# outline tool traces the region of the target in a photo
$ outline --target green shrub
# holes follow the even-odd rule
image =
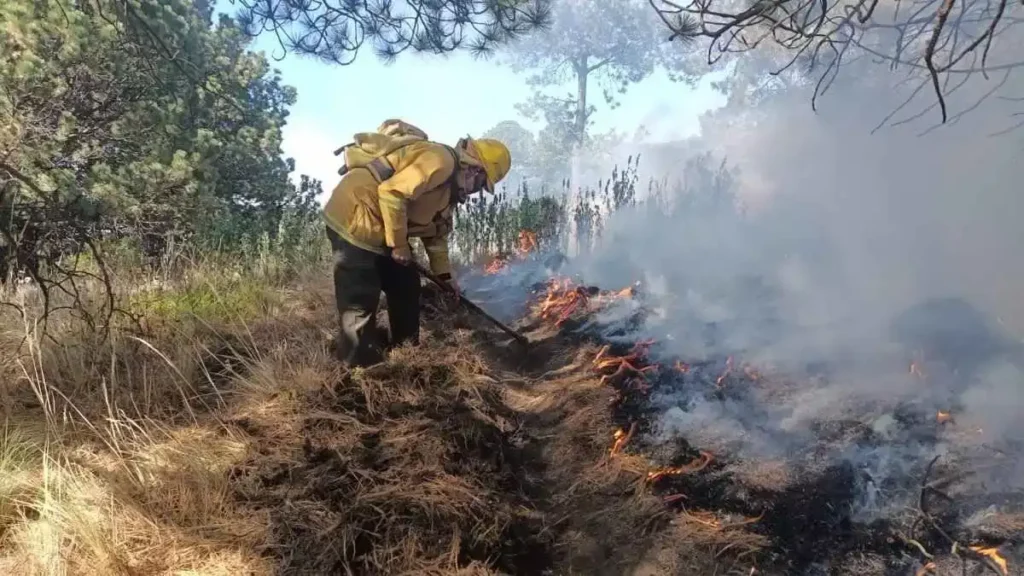
[[[130,310],[149,318],[173,322],[178,322],[198,318],[206,322],[222,322],[259,317],[266,314],[272,307],[280,302],[280,297],[271,285],[240,278],[228,280],[218,279],[199,280],[180,286],[152,289],[134,294],[129,299]]]

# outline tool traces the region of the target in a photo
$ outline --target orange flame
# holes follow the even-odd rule
[[[675,360],[674,369],[679,372],[683,374],[688,373],[690,369],[689,365],[679,360]]]
[[[536,233],[528,230],[520,230],[518,237],[518,244],[514,254],[520,260],[524,259],[537,248],[537,242]],[[484,267],[484,273],[488,275],[493,275],[499,273],[507,267],[511,259],[506,256],[496,256],[493,260]]]
[[[585,308],[589,302],[589,298],[583,289],[574,285],[570,279],[556,279],[549,281],[548,290],[544,299],[537,307],[540,317],[546,320],[554,320],[555,326],[561,326],[573,313],[581,308]]]
[[[554,320],[557,327],[562,325],[572,314],[581,309],[589,307],[593,304],[600,305],[615,299],[631,297],[635,294],[632,286],[617,292],[602,292],[592,295],[594,291],[582,286],[578,286],[571,280],[567,278],[553,278],[548,281],[547,291],[543,300],[535,306],[535,310],[543,319]]]
[[[744,369],[744,374],[749,378],[754,381],[759,381],[761,378],[761,373],[751,366],[745,364]]]
[[[531,252],[537,248],[537,242],[536,233],[524,229],[519,232],[517,253],[520,258],[524,258]]]
[[[939,410],[936,415],[936,419],[938,424],[944,424],[948,422],[952,422],[952,415],[947,411],[943,411]]]
[[[604,372],[599,383],[607,384],[625,377],[629,377],[629,386],[645,393],[649,388],[646,379],[646,374],[659,368],[657,364],[647,365],[640,365],[644,362],[647,350],[654,341],[645,341],[636,343],[630,353],[624,356],[608,356],[610,346],[606,345],[600,349],[593,361],[594,369],[599,372]]]
[[[709,452],[705,451],[701,451],[700,456],[695,458],[690,462],[677,467],[668,467],[655,470],[648,473],[647,477],[648,481],[653,482],[665,476],[687,474],[697,472],[704,469],[713,459],[713,455]]]
[[[684,511],[683,515],[692,521],[709,527],[715,529],[721,528],[721,521],[716,517],[714,513],[705,511]]]
[[[498,273],[507,267],[508,260],[500,257],[496,257],[496,258],[486,265],[484,269],[484,273],[488,275],[493,275]]]
[[[611,291],[603,292],[595,296],[594,300],[599,303],[603,304],[612,301],[629,298],[633,298],[636,294],[636,288],[633,286],[629,286],[617,291]]]
[[[936,565],[932,562],[929,561],[915,571],[915,576],[924,576],[927,574],[934,574],[936,569]]]
[[[1008,576],[1008,565],[1007,561],[999,552],[997,547],[992,547],[970,546],[969,548],[973,551],[991,560],[1000,570],[1004,576]]]
[[[610,450],[610,455],[614,456],[622,450],[632,437],[635,431],[635,423],[632,423],[629,428],[628,432],[618,429],[614,432],[613,437],[614,442]]]

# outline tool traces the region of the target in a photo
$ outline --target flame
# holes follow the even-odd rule
[[[632,298],[634,295],[634,288],[631,286],[623,289],[619,291],[614,293],[615,298]]]
[[[682,514],[690,520],[717,530],[721,528],[721,522],[712,512],[702,511],[684,511]]]
[[[536,234],[532,231],[523,229],[519,232],[517,254],[521,258],[525,258],[530,253],[534,251],[537,247],[537,239]]]
[[[603,291],[594,298],[597,302],[602,304],[617,300],[632,298],[636,295],[636,290],[635,286],[629,286],[617,291]]]
[[[944,424],[952,421],[952,415],[947,411],[939,410],[936,415],[936,419],[938,424]]]
[[[975,552],[990,559],[1000,570],[1004,576],[1008,576],[1008,566],[1007,561],[999,552],[997,547],[992,547],[970,546],[970,549]]]
[[[758,522],[764,517],[765,512],[761,512],[758,516],[754,517],[743,517],[743,520],[741,520],[722,525],[722,528],[725,529],[748,525]]]
[[[528,230],[520,230],[518,237],[518,245],[513,256],[520,260],[524,259],[537,248],[537,242],[536,233]],[[510,258],[506,256],[497,256],[483,268],[486,275],[493,275],[498,273],[505,269],[510,262]]]
[[[500,257],[497,257],[484,267],[484,273],[488,275],[492,275],[496,274],[505,269],[508,263],[508,260]]]
[[[753,367],[749,365],[744,365],[744,374],[749,378],[754,381],[758,381],[762,378],[760,372]]]
[[[630,387],[645,393],[649,388],[646,378],[646,374],[659,368],[658,364],[645,365],[646,354],[653,341],[642,341],[635,344],[629,354],[622,356],[609,356],[610,345],[606,345],[600,349],[593,361],[594,370],[603,374],[599,383],[606,384],[628,377],[627,383]]]
[[[648,481],[653,482],[665,476],[675,475],[679,475],[697,472],[705,468],[713,459],[713,455],[709,452],[705,451],[701,451],[700,456],[695,458],[690,462],[677,467],[668,467],[655,470],[648,473],[647,477]]]
[[[631,423],[628,432],[622,430],[621,428],[616,430],[613,435],[613,444],[610,450],[610,455],[614,456],[622,450],[634,434],[635,430],[635,423]]]
[[[549,281],[548,290],[543,301],[536,307],[541,318],[547,320],[554,320],[555,326],[561,326],[578,309],[587,307],[589,298],[583,288],[575,286],[573,282],[566,278],[556,278]]]
[[[604,292],[591,288],[576,285],[571,279],[565,277],[548,279],[547,290],[542,301],[535,306],[535,312],[539,314],[542,319],[553,320],[556,326],[561,326],[572,314],[581,309],[588,308],[593,304],[601,305],[613,300],[633,297],[635,293],[633,286],[614,292]]]
[[[684,374],[688,373],[690,369],[689,365],[679,360],[677,360],[674,365],[674,369],[680,373]]]
[[[726,377],[730,375],[732,371],[733,367],[733,357],[729,356],[726,362],[726,366],[722,374],[717,378],[716,383],[716,387],[721,387]]]
[[[729,377],[736,371],[736,364],[733,356],[729,356],[726,361],[725,368],[715,382],[716,388],[721,388]],[[762,377],[761,372],[746,362],[742,362],[739,369],[745,377],[755,382],[761,381]]]
[[[936,565],[932,562],[929,561],[915,571],[915,576],[924,576],[927,574],[934,574],[936,569]]]

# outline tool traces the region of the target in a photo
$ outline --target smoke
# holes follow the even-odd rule
[[[705,361],[733,356],[794,380],[779,390],[747,390],[725,398],[707,398],[705,381],[681,379],[677,388],[651,398],[663,409],[659,430],[664,440],[680,434],[698,445],[725,449],[739,458],[798,458],[820,453],[823,422],[842,422],[871,429],[872,445],[829,436],[830,457],[854,463],[871,480],[862,486],[861,507],[878,512],[895,503],[882,499],[884,482],[907,477],[935,455],[982,445],[1011,454],[1012,470],[1021,471],[1018,441],[1024,439],[1024,374],[1019,335],[1024,333],[1024,228],[1019,221],[1024,209],[1022,148],[1024,129],[995,137],[1021,110],[1021,102],[991,97],[972,110],[972,105],[999,84],[1001,95],[1024,94],[1024,82],[998,74],[987,81],[978,76],[947,99],[951,111],[969,111],[949,125],[928,131],[940,118],[935,106],[916,119],[872,132],[872,128],[903,103],[910,87],[866,62],[832,87],[816,115],[809,107],[810,91],[793,89],[750,111],[719,110],[693,145],[713,157],[692,156],[668,207],[643,206],[611,215],[597,249],[572,263],[585,282],[611,288],[641,280],[651,313],[636,338],[655,338],[660,354]],[[937,410],[952,410],[958,432],[934,431]],[[915,352],[924,353],[924,378],[907,370]],[[920,111],[934,95],[925,89],[905,117]],[[731,189],[748,208],[744,214],[723,200]],[[1006,488],[1024,489],[1020,473],[999,480]],[[916,421],[903,412],[911,405]]]

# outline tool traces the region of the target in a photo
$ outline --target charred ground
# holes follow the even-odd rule
[[[591,364],[617,392],[613,412],[624,442],[615,449],[647,455],[663,465],[647,475],[653,489],[677,515],[719,530],[742,525],[748,534],[763,537],[759,545],[748,549],[761,572],[785,574],[869,574],[1020,573],[1016,565],[1022,542],[1021,526],[1016,524],[1021,495],[964,490],[972,471],[963,454],[949,453],[926,462],[907,459],[908,473],[898,478],[874,477],[870,460],[825,458],[829,448],[854,446],[858,455],[889,450],[895,445],[936,451],[950,417],[945,411],[937,415],[929,402],[903,402],[891,409],[892,424],[884,435],[857,418],[816,421],[809,429],[814,438],[801,454],[788,454],[785,463],[742,461],[725,453],[716,457],[681,437],[659,438],[656,419],[666,407],[650,400],[662,392],[677,395],[682,389],[704,401],[742,404],[747,411],[760,409],[751,391],[767,387],[786,389],[786,379],[761,374],[731,357],[693,363],[671,358],[650,359],[651,341],[639,341],[631,345],[604,343]],[[904,317],[898,327],[911,332],[913,349],[919,349],[923,333],[942,345],[925,347],[933,356],[950,355],[960,334],[912,328]],[[865,494],[900,494],[908,504],[905,510],[866,518],[858,514],[865,504]],[[565,330],[587,333],[591,308],[559,304],[559,320]],[[1017,352],[1017,348],[995,340],[976,317],[966,330],[987,335],[987,339],[973,338],[968,351]],[[613,332],[603,332],[619,341],[645,313],[639,309]],[[963,316],[963,302],[941,301],[924,305]],[[588,287],[577,292],[593,298],[600,291]],[[588,330],[596,346],[602,344],[597,330]],[[988,521],[978,521],[979,510],[986,510]],[[827,379],[827,374],[807,374],[807,378]],[[779,437],[780,445],[800,445]],[[912,309],[908,316],[925,314]]]
[[[966,501],[948,487],[958,463],[930,462],[910,481],[877,489],[907,493],[917,504],[913,509],[878,520],[857,520],[853,510],[871,473],[849,462],[821,464],[812,450],[787,463],[747,461],[709,453],[682,437],[666,443],[655,438],[657,410],[650,399],[665,388],[700,387],[709,398],[738,400],[765,377],[727,359],[687,364],[681,359],[648,369],[647,344],[609,344],[587,329],[589,309],[582,305],[557,318],[532,313],[517,324],[534,342],[528,354],[472,318],[452,309],[437,292],[426,290],[425,336],[421,348],[395,350],[384,365],[351,372],[335,369],[332,378],[301,396],[291,419],[263,419],[251,413],[231,423],[255,438],[257,449],[231,475],[237,501],[269,518],[270,530],[264,550],[283,574],[501,573],[506,574],[1015,574],[1022,517],[1003,514],[968,521],[980,503]],[[896,436],[903,442],[934,443],[938,433],[934,416],[924,406],[904,406],[896,414]],[[816,432],[822,441],[867,446],[890,443],[859,421],[824,421]],[[1011,562],[1006,571],[984,551],[992,549]],[[597,288],[579,292],[587,299],[601,298]]]

